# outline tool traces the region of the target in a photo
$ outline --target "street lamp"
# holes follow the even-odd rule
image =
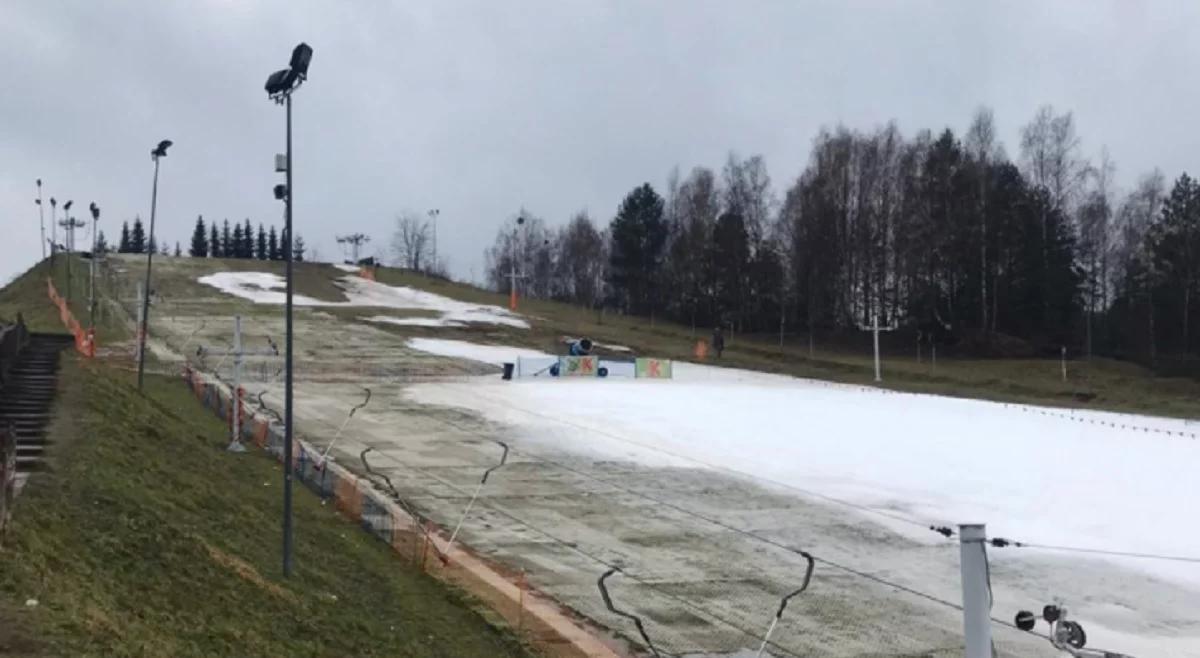
[[[40,178],[35,181],[36,183],[38,198],[34,201],[38,207],[41,233],[41,241],[43,260],[46,258],[46,243],[44,217],[44,207],[42,201],[42,182]]]
[[[53,274],[53,269],[55,257],[56,223],[56,216],[57,202],[54,196],[49,199],[52,210],[52,219],[51,223],[52,229],[52,234],[50,242],[50,250],[51,268],[50,273],[52,278]]]
[[[98,222],[100,214],[100,210],[95,202],[91,202],[89,207],[93,220],[93,230],[92,235],[93,239],[91,251],[89,305],[90,326],[94,331],[95,325],[95,284],[97,261],[97,246]]]
[[[174,143],[170,140],[163,140],[150,152],[154,163],[154,173],[152,189],[152,202],[150,226],[147,248],[147,266],[142,298],[142,305],[141,324],[138,337],[139,344],[138,355],[138,391],[142,392],[144,377],[146,335],[148,330],[148,320],[152,262],[156,213],[157,183],[161,158],[166,156],[167,149]]]
[[[437,240],[437,220],[440,213],[440,209],[432,209],[427,212],[433,223],[433,260],[432,270],[435,275],[438,273],[438,269],[437,265],[438,261]]]
[[[59,222],[64,228],[64,242],[67,242],[67,222],[73,223],[69,213],[70,209],[73,204],[73,200],[69,200],[63,205],[64,215],[64,219]],[[70,256],[69,249],[66,263],[67,281],[68,284],[66,292],[68,301],[70,296]],[[55,243],[51,249],[57,249],[57,241],[55,236]]]
[[[285,184],[274,188],[275,197],[285,202],[285,252],[286,269],[285,336],[284,455],[284,494],[282,556],[282,570],[285,577],[290,577],[292,564],[292,500],[293,398],[293,249],[294,243],[293,222],[293,181],[291,120],[292,94],[305,81],[312,54],[312,48],[303,42],[294,48],[288,68],[274,72],[268,78],[264,88],[271,100],[286,107],[286,159]]]

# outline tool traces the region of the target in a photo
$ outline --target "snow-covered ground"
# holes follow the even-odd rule
[[[470,323],[480,323],[502,325],[525,329],[529,328],[528,322],[516,314],[497,306],[465,303],[443,296],[404,286],[392,286],[354,276],[344,276],[337,281],[346,297],[345,302],[329,302],[294,294],[293,304],[305,306],[355,307],[391,308],[401,310],[425,310],[440,313],[440,325],[425,324],[435,319],[397,318],[375,316],[367,319],[376,322],[387,322],[419,326],[460,326]],[[220,272],[200,277],[198,281],[226,293],[260,304],[285,304],[285,281],[279,275],[261,272]]]
[[[1190,433],[1196,428],[1188,421],[1105,413],[1072,412],[1087,422],[1033,412],[1038,408],[935,396],[903,394],[733,369],[676,363],[673,381],[594,379],[500,382],[494,377],[452,386],[415,384],[407,393],[416,402],[467,408],[516,429],[520,436],[567,450],[651,465],[731,470],[766,484],[843,500],[926,524],[986,523],[989,535],[1035,544],[1181,556],[1200,556],[1200,526],[1190,521],[1200,497],[1200,440],[1143,431],[1142,427]],[[1200,563],[1052,552],[1033,547],[992,549],[993,560],[1053,558],[1100,559],[1186,587],[1200,596]],[[451,341],[411,342],[410,347],[443,355],[499,363],[529,351]],[[882,516],[874,520],[918,540],[937,541],[932,533]]]

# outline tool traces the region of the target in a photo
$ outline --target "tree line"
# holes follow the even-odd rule
[[[278,232],[273,224],[268,228],[259,223],[256,234],[249,219],[232,225],[227,218],[219,230],[216,221],[207,227],[202,216],[198,216],[195,225],[188,253],[193,258],[235,258],[280,261],[286,259],[286,248],[287,242],[286,231]],[[297,235],[293,247],[294,260],[303,262],[306,248],[302,236]]]
[[[556,229],[524,210],[507,221],[486,253],[488,285],[507,291],[514,277],[522,294],[670,319],[696,326],[731,326],[740,331],[835,335],[856,333],[876,323],[917,334],[918,339],[959,344],[988,354],[1048,352],[1061,348],[1155,361],[1163,354],[1190,354],[1196,349],[1193,292],[1200,290],[1200,183],[1182,173],[1167,194],[1163,175],[1156,170],[1143,175],[1130,191],[1117,192],[1114,163],[1103,148],[1094,159],[1085,157],[1072,114],[1045,106],[1022,127],[1016,160],[1010,159],[998,138],[991,110],[979,109],[964,132],[923,130],[906,137],[893,122],[866,132],[840,126],[817,133],[806,167],[777,195],[763,158],[730,156],[720,171],[698,166],[684,176],[672,171],[661,193],[646,182],[630,191],[602,230],[585,212]]]

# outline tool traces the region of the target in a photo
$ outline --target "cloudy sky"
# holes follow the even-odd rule
[[[342,257],[334,235],[358,230],[373,237],[367,253],[386,252],[396,213],[440,208],[439,250],[458,278],[482,277],[482,252],[502,222],[522,206],[556,224],[582,208],[606,223],[627,190],[647,180],[660,188],[671,167],[720,166],[728,152],[764,155],[778,192],[802,171],[816,130],[841,123],[867,130],[895,118],[905,135],[924,128],[964,130],[975,107],[991,106],[1010,155],[1016,155],[1018,130],[1043,103],[1074,112],[1086,156],[1107,145],[1124,186],[1156,166],[1170,179],[1185,170],[1200,174],[1200,90],[1195,83],[1200,54],[1200,2],[1016,2],[586,1],[438,2],[285,0],[2,0],[0,9],[0,223],[0,282],[32,265],[40,255],[34,179],[43,178],[46,198],[73,199],[82,219],[91,200],[102,208],[101,226],[113,238],[122,220],[149,213],[153,145],[165,137],[176,142],[160,174],[159,232],[164,240],[186,244],[196,217],[281,223],[282,206],[271,197],[274,153],[284,150],[284,111],[267,101],[262,84],[301,40],[315,48],[309,82],[297,93],[294,111],[297,230],[325,261]]]

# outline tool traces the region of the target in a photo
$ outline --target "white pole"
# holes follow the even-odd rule
[[[1065,345],[1061,349],[1061,375],[1063,383],[1067,382],[1066,349]]]
[[[874,353],[875,378],[874,381],[878,383],[882,381],[881,374],[879,339],[879,331],[878,316],[873,314],[873,331]]]
[[[962,583],[965,644],[965,658],[992,658],[992,644],[990,615],[991,597],[986,550],[986,529],[984,524],[964,524],[959,526],[961,575]]]

